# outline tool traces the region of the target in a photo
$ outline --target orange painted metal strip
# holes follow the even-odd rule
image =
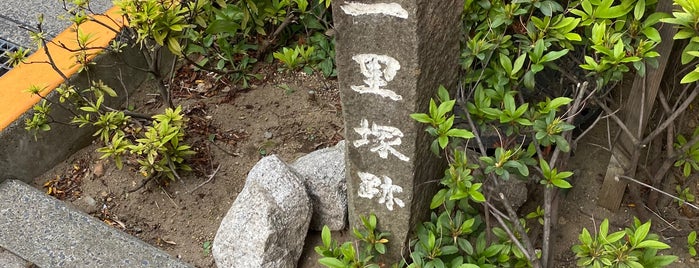
[[[64,82],[63,78],[47,63],[38,62],[48,62],[48,58],[43,48],[28,57],[27,62],[19,65],[0,77],[0,132],[40,101],[39,97],[26,92],[27,89],[34,85],[44,89],[41,93],[44,97]],[[74,24],[55,37],[53,43],[49,42],[47,48],[57,67],[69,78],[80,68],[75,62],[74,53],[62,48],[58,44],[63,43],[67,47],[73,49],[79,48],[76,41],[77,36]],[[80,32],[93,35],[89,47],[107,47],[111,41],[116,37],[117,33],[94,21],[90,21],[80,25]],[[94,19],[114,29],[121,29],[124,23],[118,7],[112,7],[103,15],[95,16]],[[61,109],[54,106],[53,109]]]

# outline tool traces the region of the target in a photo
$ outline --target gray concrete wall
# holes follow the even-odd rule
[[[40,132],[36,138],[24,128],[26,118],[31,118],[33,111],[28,111],[0,133],[0,182],[6,179],[16,179],[29,182],[80,149],[90,144],[93,139],[92,134],[96,131],[91,128],[78,128],[72,125],[52,124],[50,132]],[[93,66],[90,76],[94,79],[99,79],[117,91],[119,98],[107,101],[113,107],[119,107],[119,104],[124,102],[124,90],[119,78],[119,74],[124,78],[123,83],[130,92],[136,89],[151,75],[136,68],[148,68],[145,59],[136,45],[135,47],[125,48],[122,53],[107,53],[99,56],[94,60],[97,64]],[[70,122],[72,114],[56,105],[52,105],[52,117],[61,122]],[[80,73],[71,78],[69,83],[81,88],[87,87],[88,83],[86,73]],[[168,54],[163,61],[163,66],[171,66],[174,57]],[[58,97],[54,91],[47,97],[57,103]]]

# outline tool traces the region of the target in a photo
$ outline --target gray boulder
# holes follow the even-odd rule
[[[249,172],[245,185],[220,225],[213,244],[213,255],[218,267],[295,267],[301,255],[312,212],[311,204],[302,180],[282,161],[275,155],[262,158]]]
[[[335,231],[345,229],[347,224],[347,199],[345,161],[344,157],[345,153],[345,140],[339,142],[336,146],[315,151],[296,160],[291,166],[305,181],[306,186],[313,205],[313,214],[310,225],[310,229],[315,230],[322,230],[323,226],[327,225],[329,229]]]

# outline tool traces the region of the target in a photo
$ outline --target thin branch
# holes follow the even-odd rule
[[[233,157],[238,157],[241,155],[238,153],[233,153],[226,150],[219,145],[214,142],[215,141],[208,140],[208,141],[220,150],[226,154]]]
[[[507,212],[511,219],[512,224],[515,228],[520,234],[526,248],[529,253],[528,255],[531,256],[530,261],[533,267],[538,268],[536,267],[541,267],[540,262],[536,255],[533,245],[526,232],[522,226],[517,219],[518,219],[517,215],[508,200],[501,191],[499,194],[500,199],[504,206]]]
[[[642,92],[641,99],[641,105],[639,113],[638,123],[638,127],[636,135],[639,139],[643,137],[644,125],[644,120],[646,100],[646,90],[647,92],[646,81],[648,76],[644,76],[640,79],[643,79],[642,87],[641,94]],[[644,64],[644,69],[645,67],[645,63],[641,62]],[[636,146],[640,146],[637,143]]]
[[[186,56],[182,58],[188,63],[193,65],[197,68],[206,71],[215,73],[221,75],[226,75],[236,73],[242,73],[242,71],[237,69],[224,71],[211,68],[204,66]]]
[[[694,205],[690,202],[686,202],[686,201],[673,195],[663,191],[657,188],[642,182],[630,177],[622,175],[617,175],[614,179],[618,181],[618,178],[622,178],[626,179],[653,190],[672,198],[678,201],[682,201],[685,204],[697,210],[699,210],[699,206]]]
[[[220,163],[211,175],[209,175],[208,179],[197,186],[188,192],[189,193],[191,193],[195,191],[204,185],[210,182],[214,177],[220,169],[221,168],[221,164]]]
[[[176,166],[175,168],[173,161],[172,162],[170,158],[167,159],[168,165],[173,174],[177,179],[178,181],[182,182],[182,180],[180,176],[176,170]]]
[[[598,100],[594,99],[593,99],[597,105],[601,107],[617,124],[622,131],[631,139],[632,143],[637,145],[641,143],[640,142],[622,121],[619,117],[614,114],[609,107],[608,107],[602,102]]]
[[[175,206],[175,208],[179,210],[179,206],[177,204],[172,198],[168,192],[161,186],[159,186],[159,187],[168,198],[171,203]]]
[[[498,211],[492,204],[488,203],[488,207],[492,210],[497,212],[498,213],[493,213],[494,216],[505,232],[506,232],[513,242],[520,250],[525,256],[528,259],[533,263],[532,259],[537,257],[535,256],[537,255],[531,256],[529,252],[521,243],[510,229],[506,224],[503,219],[504,218],[502,214],[502,212]],[[513,221],[513,225],[518,224]]]
[[[667,158],[664,162],[660,169],[655,174],[652,179],[653,184],[658,184],[664,177],[667,171],[672,167],[674,162],[688,150],[693,146],[699,142],[699,135],[694,137],[685,144],[680,148],[675,151],[674,154]]]
[[[269,49],[275,41],[278,35],[293,21],[296,16],[292,13],[294,12],[289,12],[288,14],[282,22],[276,29],[269,37],[267,40],[264,40],[259,50],[257,51],[259,52],[258,57],[261,57],[267,53]]]
[[[652,132],[647,136],[646,136],[640,144],[643,145],[647,144],[664,130],[671,124],[672,124],[675,119],[686,110],[699,93],[699,86],[696,86],[678,109],[674,111],[674,113]]]
[[[146,184],[154,178],[154,176],[149,176],[147,179],[143,180],[141,184],[137,187],[133,189],[129,190],[127,190],[127,193],[132,193],[137,191],[144,187]]]

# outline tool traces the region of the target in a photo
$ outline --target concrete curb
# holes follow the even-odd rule
[[[21,64],[0,78],[0,107],[4,107],[0,111],[0,182],[6,179],[18,179],[25,182],[29,182],[72,154],[90,143],[93,139],[92,134],[96,131],[91,128],[78,128],[70,125],[52,124],[51,131],[38,133],[36,138],[24,128],[24,121],[33,116],[32,106],[42,100],[23,91],[33,85],[47,88],[41,93],[51,100],[57,102],[60,96],[52,90],[65,81],[47,64]],[[139,48],[136,46],[124,48],[121,53],[105,53],[94,58],[90,73],[91,78],[101,80],[118,92],[120,97],[104,101],[113,107],[117,107],[124,102],[124,89],[132,91],[148,78],[149,74],[138,69],[147,69],[148,66]],[[49,49],[56,64],[70,79],[68,83],[82,89],[89,86],[86,72],[78,73],[72,54],[53,44],[49,44]],[[91,31],[96,37],[91,46],[106,47],[118,34],[108,30],[94,22],[93,25],[81,25],[81,31]],[[114,7],[104,15],[96,18],[118,29],[122,27],[123,23],[118,8]],[[60,122],[69,122],[73,114],[53,104],[51,117]],[[58,35],[54,41],[66,44],[74,43],[75,34],[72,27]],[[46,61],[47,57],[42,49],[29,57],[28,62],[37,62]],[[171,58],[161,61],[165,63],[171,62]],[[125,78],[121,82],[119,77]]]
[[[187,264],[173,258],[166,253],[136,238],[105,224],[93,217],[69,207],[64,203],[28,185],[16,180],[7,180],[0,184],[0,247],[3,247],[41,267],[49,268],[54,267],[192,267]]]
[[[20,257],[15,255],[11,252],[6,250],[5,249],[0,247],[0,267],[9,268],[25,268],[30,267],[31,263],[25,260]]]

